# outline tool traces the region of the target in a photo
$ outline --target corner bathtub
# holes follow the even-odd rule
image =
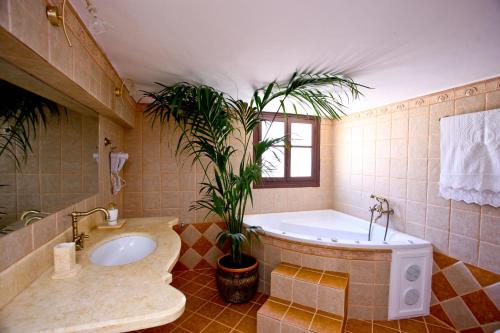
[[[385,226],[372,224],[372,240],[368,241],[369,222],[334,210],[320,210],[295,212],[246,215],[244,222],[246,226],[260,226],[261,242],[252,242],[251,252],[260,262],[260,291],[271,294],[271,272],[278,263],[286,262],[304,267],[332,271],[349,273],[349,298],[348,309],[350,318],[383,320],[415,317],[428,314],[430,305],[432,262],[432,246],[429,242],[389,228],[384,242]],[[381,220],[385,222],[385,215]]]
[[[245,216],[245,225],[260,226],[264,234],[280,238],[308,243],[339,247],[374,249],[418,248],[430,246],[429,242],[397,231],[389,228],[385,242],[384,239],[385,227],[374,223],[372,227],[372,240],[368,241],[369,222],[334,210],[321,210],[317,211],[308,211],[251,215]],[[378,220],[385,222],[385,216]]]

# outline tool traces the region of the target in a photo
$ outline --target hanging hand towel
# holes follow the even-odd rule
[[[479,112],[442,118],[440,124],[441,141],[440,146],[441,151],[440,192],[444,198],[482,205],[491,205],[495,207],[500,207],[500,109],[490,110],[491,111]]]
[[[110,152],[110,168],[111,174],[110,176],[112,188],[112,193],[113,195],[117,194],[126,183],[124,179],[119,176],[119,173],[128,158],[128,154],[120,152]]]

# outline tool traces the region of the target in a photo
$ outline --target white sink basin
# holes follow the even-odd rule
[[[140,260],[146,257],[154,251],[156,247],[156,242],[152,239],[146,236],[140,236],[135,235],[131,236],[125,236],[108,241],[96,248],[90,255],[90,259],[93,264],[103,266],[111,266],[129,264]]]

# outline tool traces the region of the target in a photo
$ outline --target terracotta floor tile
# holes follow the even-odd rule
[[[353,319],[349,319],[347,322],[346,331],[350,332],[351,333],[371,333],[372,331],[372,324],[364,321]]]
[[[180,289],[180,288],[190,282],[189,281],[189,280],[184,279],[179,277],[174,277],[172,282],[171,285],[172,286],[175,288]]]
[[[261,306],[260,304],[254,304],[247,314],[247,315],[251,317],[256,318],[257,314],[257,312]]]
[[[269,300],[258,310],[258,313],[263,315],[274,319],[281,320],[284,316],[285,315],[288,308],[286,305]]]
[[[484,332],[481,328],[477,327],[478,328],[474,328],[462,330],[461,329],[460,333],[484,333]]]
[[[450,326],[441,320],[432,315],[430,315],[425,317],[425,323],[437,326],[445,327],[446,328]]]
[[[215,297],[218,293],[219,292],[215,290],[207,287],[203,287],[205,288],[201,288],[198,292],[197,291],[194,295],[203,299],[208,300],[209,300]]]
[[[214,321],[208,325],[203,331],[203,333],[227,333],[231,332],[232,328],[226,326],[219,323],[215,321]]]
[[[377,324],[373,324],[373,327],[372,332],[375,333],[398,333],[401,331],[390,328],[386,326],[382,326]]]
[[[178,325],[182,324],[185,320],[193,314],[193,312],[188,310],[185,310],[183,314],[176,320],[173,323],[177,325]]]
[[[430,311],[431,315],[440,320],[441,322],[446,323],[447,326],[453,327],[453,323],[440,304],[436,304],[430,307]],[[443,326],[442,323],[435,323],[438,326]],[[433,324],[435,324],[434,323],[430,323]]]
[[[236,327],[236,330],[240,331],[244,333],[255,333],[256,331],[256,319],[248,316],[245,316],[239,323]]]
[[[181,274],[180,273],[180,277],[187,280],[192,280],[199,276],[199,273],[195,271],[191,270],[185,272]]]
[[[186,319],[180,326],[181,327],[190,331],[197,333],[201,332],[212,320],[199,315],[197,312]]]
[[[206,300],[195,296],[190,296],[192,297],[188,297],[186,301],[186,307],[185,305],[186,310],[192,311],[196,311],[202,306],[206,303]]]
[[[253,305],[253,303],[243,303],[239,304],[229,304],[229,307],[233,310],[237,311],[243,314],[244,314],[248,313]]]
[[[173,333],[192,333],[192,332],[188,330],[181,327],[179,327],[175,328],[172,332]]]
[[[184,293],[190,294],[194,294],[204,287],[204,286],[194,282],[189,282],[178,289],[180,290]]]
[[[213,303],[207,303],[199,309],[198,309],[197,313],[205,316],[208,318],[214,318],[221,313],[224,309],[225,308],[221,306]]]
[[[409,319],[402,319],[404,320],[399,320],[400,329],[402,332],[409,333],[417,333],[426,332],[426,326],[424,322],[422,321],[413,320]]]
[[[265,294],[261,294],[260,296],[255,302],[259,304],[264,304],[267,300],[269,296]]]
[[[500,311],[496,308],[495,304],[491,301],[487,295],[483,290],[481,290],[462,296],[462,298],[470,310],[476,318],[480,324],[486,324],[491,323],[496,321],[500,321]]]
[[[376,320],[372,322],[380,326],[383,326],[398,330],[399,330],[399,325],[397,320],[388,321],[378,321]]]
[[[238,322],[242,319],[242,314],[233,310],[229,308],[225,308],[215,319],[217,321],[221,323],[230,327],[235,327]]]
[[[317,333],[342,333],[342,322],[337,320],[333,319],[320,315],[315,315],[312,321],[310,329],[314,332]]]
[[[466,266],[481,286],[484,287],[488,286],[497,282],[500,282],[500,275],[480,268],[469,264],[465,264]]]
[[[221,298],[219,294],[217,294],[210,300],[211,302],[219,305],[224,307],[229,305],[230,303],[227,302]]]
[[[457,296],[457,294],[449,283],[448,281],[442,272],[438,272],[432,276],[432,290],[438,299],[439,300],[441,301],[452,298]]]
[[[433,258],[438,267],[441,269],[445,268],[452,265],[457,262],[459,261],[455,259],[447,256],[443,254],[438,252],[434,252],[433,254]]]
[[[175,324],[174,326],[171,322],[170,324],[168,324],[157,327],[150,328],[138,331],[135,332],[146,333],[168,333],[172,332],[175,328]],[[132,333],[134,332],[130,332],[128,333]]]
[[[215,279],[214,277],[202,274],[201,274],[192,280],[195,282],[199,283],[203,285],[207,285],[210,282],[215,281]]]
[[[456,333],[456,330],[442,327],[441,326],[427,325],[427,329],[429,333]]]

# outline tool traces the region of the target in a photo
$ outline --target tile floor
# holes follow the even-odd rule
[[[256,333],[256,315],[259,308],[267,299],[267,295],[257,294],[252,301],[246,304],[229,304],[222,300],[217,293],[215,281],[215,269],[200,269],[173,273],[174,279],[171,285],[182,291],[187,297],[186,309],[183,315],[174,322],[163,326],[136,331],[135,333],[227,333]],[[353,333],[451,333],[456,332],[444,323],[432,316],[426,316],[408,320],[390,321],[365,321],[350,319],[347,323],[346,332]]]

